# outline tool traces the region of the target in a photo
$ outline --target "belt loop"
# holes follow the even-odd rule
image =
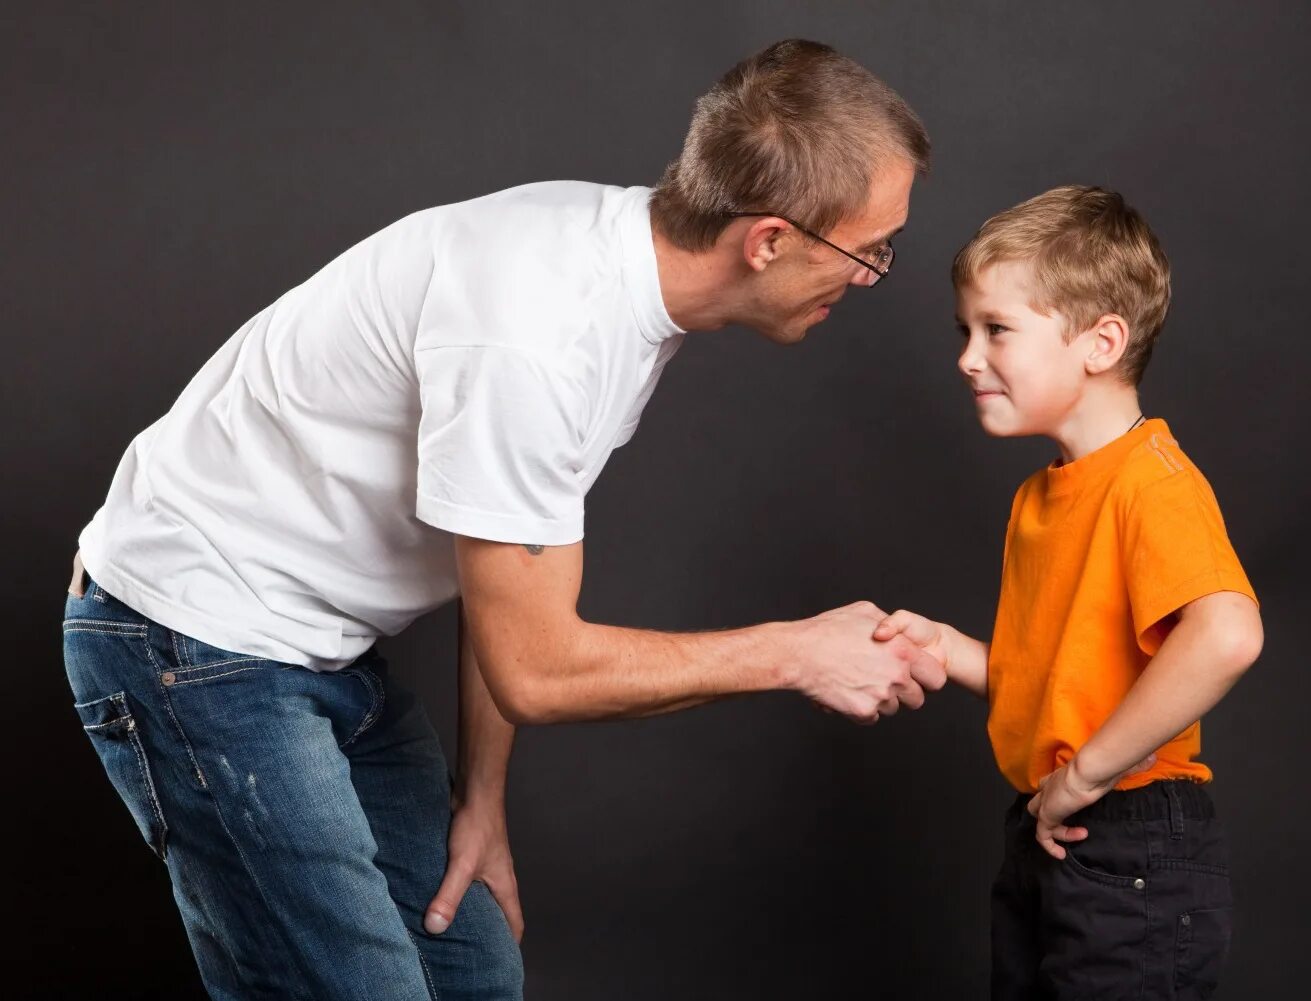
[[[1170,836],[1172,840],[1182,839],[1184,827],[1182,807],[1180,801],[1177,782],[1167,780],[1163,784],[1169,803]]]

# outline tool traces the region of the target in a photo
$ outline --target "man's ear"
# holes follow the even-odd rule
[[[762,271],[777,258],[781,250],[781,241],[791,228],[787,221],[776,217],[764,217],[754,221],[744,234],[742,247],[744,259],[750,269],[758,272]]]
[[[1127,321],[1120,315],[1111,313],[1101,316],[1087,332],[1092,337],[1091,349],[1085,361],[1085,369],[1088,374],[1095,375],[1111,370],[1118,364],[1128,346],[1129,332]]]

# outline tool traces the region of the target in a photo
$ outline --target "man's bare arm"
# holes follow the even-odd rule
[[[516,728],[499,714],[486,686],[468,634],[467,621],[461,607],[459,654],[459,706],[458,755],[452,799],[453,819],[448,840],[448,864],[444,878],[425,914],[424,927],[431,934],[441,934],[449,927],[470,884],[476,879],[484,881],[502,910],[517,942],[522,937],[524,921],[508,839],[505,812],[506,777]]]
[[[456,552],[464,604],[483,676],[502,715],[515,724],[639,716],[665,712],[735,693],[776,689],[795,689],[827,707],[868,722],[896,711],[900,703],[916,708],[923,703],[923,688],[939,689],[946,679],[941,665],[901,636],[888,643],[873,642],[873,632],[884,613],[866,601],[800,621],[775,623],[710,633],[665,633],[587,623],[576,613],[583,572],[583,543],[559,547],[529,547],[457,537]]]

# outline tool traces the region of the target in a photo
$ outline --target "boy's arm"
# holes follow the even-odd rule
[[[1117,709],[1075,755],[1071,765],[1076,778],[1089,786],[1112,784],[1135,763],[1172,739],[1210,710],[1257,659],[1263,644],[1262,623],[1256,604],[1245,595],[1234,592],[1218,592],[1195,600],[1178,611],[1179,621]]]
[[[1234,592],[1218,592],[1194,600],[1179,610],[1177,623],[1118,708],[1065,766],[1045,777],[1028,809],[1038,820],[1037,839],[1050,854],[1063,859],[1066,850],[1054,842],[1084,839],[1087,829],[1065,827],[1065,818],[1103,797],[1124,776],[1210,710],[1259,656],[1264,638],[1257,604],[1245,595]]]
[[[885,618],[875,631],[875,640],[886,641],[900,633],[939,661],[943,666],[950,681],[960,685],[982,699],[987,697],[987,668],[989,644],[964,634],[948,625],[902,609]]]

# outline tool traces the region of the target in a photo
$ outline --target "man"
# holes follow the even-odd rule
[[[780,344],[802,340],[851,286],[871,286],[887,274],[915,176],[927,168],[928,138],[905,102],[866,71],[822,44],[788,40],[741,63],[698,102],[683,151],[654,191],[568,182],[533,185],[415,214],[368,238],[250,320],[196,375],[169,413],[132,442],[101,509],[82,534],[65,620],[65,661],[84,727],[149,843],[165,861],[206,986],[215,997],[404,998],[521,996],[520,917],[502,802],[515,724],[658,714],[739,692],[793,688],[826,707],[870,723],[944,684],[942,668],[905,641],[873,642],[881,611],[861,602],[810,619],[706,634],[657,633],[583,622],[576,609],[583,568],[583,498],[612,450],[630,439],[662,370],[687,332],[744,323]],[[424,711],[390,679],[372,644],[453,597],[462,599],[460,753],[453,784]]]

